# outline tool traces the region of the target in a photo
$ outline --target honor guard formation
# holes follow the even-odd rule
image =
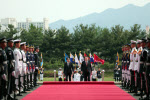
[[[135,41],[131,40],[131,44],[127,44],[122,46],[123,55],[122,58],[122,88],[126,89],[130,92],[128,93],[134,93],[135,96],[140,96],[139,100],[149,100],[150,84],[150,51],[150,38],[143,38],[140,40]]]
[[[5,37],[0,39],[0,100],[15,100],[18,98],[15,96],[19,95],[18,96],[22,94],[20,93],[24,93],[29,90],[38,85],[37,83],[38,75],[38,71],[40,66],[40,62],[38,54],[39,50],[39,48],[38,46],[34,48],[33,44],[29,46],[26,42],[21,42],[21,40],[6,39]],[[12,49],[14,45],[14,50]]]

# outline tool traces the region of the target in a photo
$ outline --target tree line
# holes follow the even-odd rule
[[[120,59],[122,55],[121,46],[124,44],[130,43],[130,40],[133,40],[140,39],[145,36],[146,36],[146,31],[143,29],[141,29],[141,26],[137,24],[133,25],[130,29],[124,29],[124,27],[119,25],[116,25],[110,28],[102,28],[98,26],[94,25],[96,24],[86,25],[81,24],[74,27],[74,28],[73,34],[72,32],[71,34],[67,28],[63,26],[59,29],[53,30],[54,29],[45,30],[45,31],[32,25],[30,26],[29,30],[25,30],[25,29],[21,31],[21,35],[19,37],[17,36],[13,38],[15,39],[20,38],[24,43],[24,41],[35,46],[39,46],[40,48],[40,52],[42,52],[44,60],[44,62],[49,62],[54,63],[59,60],[64,62],[64,52],[68,54],[69,57],[70,51],[73,55],[76,52],[78,55],[81,50],[83,55],[84,51],[87,54],[96,52],[99,57],[103,59],[107,62],[112,63],[115,61],[117,52],[120,54]],[[3,32],[0,32],[0,37],[6,36],[8,38],[12,38],[12,37],[16,32],[17,34],[17,29],[15,29],[13,25],[8,25],[8,29]]]

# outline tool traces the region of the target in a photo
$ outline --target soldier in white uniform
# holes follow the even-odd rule
[[[136,55],[136,60],[135,73],[135,92],[136,94],[134,95],[140,95],[136,93],[139,91],[137,90],[140,89],[140,76],[139,72],[140,66],[140,55],[142,51],[142,49],[141,44],[142,40],[137,40],[137,47],[138,49]]]
[[[136,63],[136,55],[137,51],[136,46],[136,41],[131,40],[131,46],[132,50],[130,54],[130,64],[129,68],[130,72],[130,77],[129,75],[130,79],[129,77],[130,83],[130,93],[132,90],[132,93],[135,85],[134,81],[135,83],[134,78],[135,71],[136,67],[135,69]]]
[[[22,61],[23,59],[22,66],[22,71],[21,76],[23,76],[27,74],[27,70],[25,69],[27,69],[26,58],[25,49],[26,51],[26,42],[23,42],[20,44],[21,48],[22,59],[23,57]],[[24,82],[23,78],[24,77],[21,77],[21,81],[22,85],[22,87]]]
[[[63,75],[63,73],[62,68],[59,68],[58,75],[59,81],[62,81]]]
[[[15,47],[14,52],[15,66],[15,68],[16,78],[20,77],[18,76],[21,75],[22,71],[22,55],[19,48],[20,48],[20,41],[22,40],[14,40]],[[18,93],[17,89],[18,90],[20,89],[18,87],[19,83],[17,78],[15,81],[16,86],[16,94],[18,94]],[[23,91],[22,87],[21,90],[22,91]]]
[[[97,72],[94,67],[94,70],[92,72],[92,81],[96,81],[97,73]]]
[[[74,80],[75,81],[80,81],[80,79],[81,75],[78,73],[79,69],[78,67],[76,71],[75,69]]]

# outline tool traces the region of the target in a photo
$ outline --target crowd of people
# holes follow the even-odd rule
[[[18,39],[16,40],[11,39],[6,39],[5,37],[0,39],[0,100],[14,100],[18,99],[15,97],[18,95],[20,95],[28,90],[28,91],[34,87],[39,85],[37,83],[38,70],[40,66],[40,62],[38,54],[39,50],[39,47],[37,46],[36,45],[35,49],[33,45],[30,45],[25,42],[20,42],[22,41]],[[13,49],[14,47],[14,51]]]
[[[143,38],[140,40],[136,40],[138,41],[131,40],[131,44],[127,44],[122,46],[123,55],[122,58],[122,87],[129,90],[129,92],[136,93],[133,95],[138,96],[140,96],[140,99],[145,100],[149,100],[150,86],[150,38]]]
[[[64,69],[63,72],[61,68],[59,68],[58,75],[59,81],[62,81],[64,77],[64,81],[97,81],[95,80],[101,81],[101,77],[102,79],[101,75],[102,73],[99,67],[97,72],[95,69],[95,67],[92,67],[92,66],[91,62],[90,62],[88,57],[85,57],[85,58],[81,65],[81,68],[77,68],[77,69],[73,67],[73,64],[71,63],[69,58],[67,58],[67,63],[66,61],[64,65]]]

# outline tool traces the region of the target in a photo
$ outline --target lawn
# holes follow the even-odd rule
[[[45,77],[43,81],[54,81],[54,78],[52,77]],[[114,81],[113,77],[106,77],[105,76],[104,81]],[[56,78],[56,81],[58,81],[58,78]],[[40,80],[40,82],[41,82],[41,81]]]

